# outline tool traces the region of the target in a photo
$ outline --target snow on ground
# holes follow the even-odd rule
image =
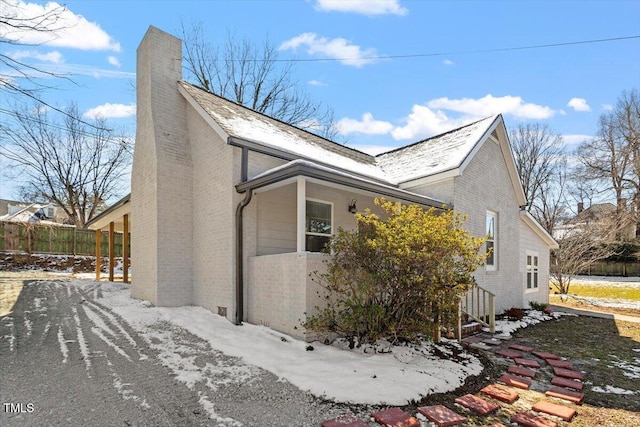
[[[500,319],[496,320],[495,329],[497,333],[506,337],[510,337],[512,333],[520,329],[540,323],[540,322],[554,319],[563,315],[572,315],[567,313],[560,311],[549,314],[535,310],[526,310],[524,317],[520,320],[514,320]],[[484,331],[488,332],[490,328],[483,328]]]
[[[391,346],[381,343],[387,352],[373,352],[372,347],[349,350],[343,342],[335,346],[313,343],[313,351],[307,351],[308,343],[295,339],[266,327],[248,324],[239,327],[201,307],[155,308],[149,302],[131,299],[128,284],[73,280],[72,285],[82,287],[102,285],[102,298],[98,301],[113,310],[160,350],[160,356],[180,380],[191,383],[200,379],[202,374],[193,363],[185,363],[185,359],[177,360],[172,356],[180,346],[179,342],[172,342],[168,334],[159,340],[158,324],[164,322],[182,328],[206,341],[212,348],[232,357],[240,358],[247,364],[262,368],[314,395],[340,402],[376,404],[402,405],[428,394],[452,391],[463,384],[467,376],[480,374],[484,367],[475,356],[465,351],[455,341],[446,341],[441,344],[425,343],[419,346]],[[252,375],[250,367],[239,366],[237,374],[244,381],[250,381]],[[457,356],[445,359],[439,356],[443,353]]]
[[[603,388],[598,386],[591,387],[591,391],[599,393],[615,394],[624,395],[631,395],[636,394],[636,392],[629,390],[627,390],[613,386],[607,385]]]

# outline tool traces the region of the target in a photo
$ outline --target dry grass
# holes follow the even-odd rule
[[[570,287],[570,294],[585,297],[628,300],[631,301],[640,301],[640,287],[628,286],[617,286],[595,285],[591,285],[583,283],[573,284]]]

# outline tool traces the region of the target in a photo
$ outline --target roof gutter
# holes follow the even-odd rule
[[[249,189],[242,191],[238,190],[239,193],[245,193],[245,197],[237,206],[235,215],[236,217],[236,307],[234,321],[234,325],[241,325],[244,317],[244,273],[243,240],[243,210],[250,202],[252,198],[253,190]],[[241,161],[241,183],[247,182],[248,177],[248,149],[242,146]]]
[[[241,193],[250,190],[254,190],[291,178],[299,176],[304,176],[310,178],[314,178],[342,185],[361,190],[373,192],[380,195],[403,200],[408,202],[440,209],[451,209],[452,205],[433,199],[422,196],[403,190],[356,178],[352,176],[336,173],[321,167],[315,167],[309,162],[303,161],[299,161],[295,163],[282,168],[273,172],[236,185],[236,190]]]

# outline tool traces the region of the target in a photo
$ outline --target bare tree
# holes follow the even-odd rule
[[[550,266],[550,282],[563,296],[569,293],[571,282],[576,275],[587,270],[590,266],[615,254],[613,248],[601,241],[594,240],[593,235],[593,230],[583,230],[573,233],[569,233],[563,237],[556,238],[559,244],[559,249],[552,251]]]
[[[614,193],[616,202],[618,222],[622,223],[627,213],[626,199],[632,200],[637,211],[640,205],[640,97],[635,89],[628,92],[623,92],[613,110],[600,116],[597,136],[591,140],[583,142],[578,149],[579,160],[584,165],[586,174],[589,179],[606,183],[606,187]]]
[[[21,4],[10,0],[0,0],[0,46],[26,46],[20,36],[26,32],[34,32],[46,34],[50,34],[53,40],[56,32],[66,28],[61,16],[65,10],[65,6],[59,6],[39,14],[20,13]],[[54,77],[70,80],[66,76],[48,71],[29,64],[12,55],[6,53],[8,49],[2,48],[0,52],[0,91],[5,96],[10,94],[32,99],[53,109],[57,108],[47,104],[38,94],[39,90],[49,87],[41,83],[40,77]]]
[[[24,184],[20,189],[23,197],[28,200],[52,202],[62,207],[72,222],[81,229],[98,213],[108,199],[118,195],[122,187],[121,179],[128,169],[131,156],[131,141],[112,138],[103,119],[95,119],[95,126],[88,125],[80,119],[77,107],[71,103],[64,111],[62,123],[49,121],[47,109],[37,105],[32,109],[23,109],[12,114],[13,122],[6,125],[0,123],[0,134],[5,141],[0,147],[0,154],[11,162],[15,175],[19,175]]]
[[[555,236],[559,244],[559,249],[552,251],[550,266],[550,282],[561,294],[565,295],[569,293],[571,281],[576,275],[587,270],[590,266],[617,253],[612,244],[618,232],[618,225],[615,218],[602,218],[597,221],[589,222],[564,230],[562,234]]]
[[[228,32],[225,43],[221,48],[212,46],[205,38],[203,23],[194,23],[188,28],[182,23],[182,34],[185,53],[186,69],[193,79],[203,88],[259,112],[315,133],[329,139],[335,138],[337,131],[334,120],[333,110],[311,99],[308,94],[300,89],[300,84],[293,78],[294,62],[279,60],[277,48],[267,41],[260,47],[246,39],[239,41],[233,33]]]
[[[534,123],[528,123],[509,130],[509,137],[517,168],[528,204],[526,208],[550,233],[562,216],[565,207],[564,196],[564,190],[566,179],[566,154],[564,153],[563,140],[561,136],[553,132],[546,124]]]

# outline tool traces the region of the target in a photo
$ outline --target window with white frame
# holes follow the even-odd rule
[[[539,266],[539,262],[538,253],[528,252],[526,254],[526,290],[533,290],[538,288]]]
[[[332,235],[333,213],[333,203],[308,199],[306,201],[306,210],[305,241],[306,251],[315,252],[320,252],[324,251]]]
[[[491,271],[497,269],[497,248],[498,250],[497,241],[497,215],[495,212],[487,211],[486,216],[486,231],[485,235],[486,241],[485,245],[486,247],[486,251],[488,255],[485,262],[486,270]]]

